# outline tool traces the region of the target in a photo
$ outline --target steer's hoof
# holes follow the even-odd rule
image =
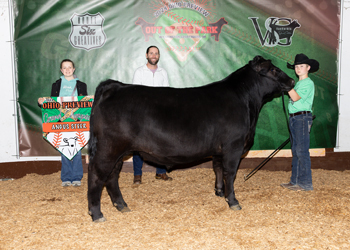
[[[230,206],[230,209],[234,211],[237,211],[242,209],[242,207],[238,204],[236,205]]]
[[[117,210],[123,213],[126,212],[130,212],[131,210],[126,206],[121,207],[123,208],[117,207],[119,206],[115,203],[113,204],[117,209]]]
[[[131,212],[131,209],[127,208],[129,207],[124,207],[124,208],[120,210],[118,208],[119,211],[123,213],[127,212]]]
[[[97,223],[101,222],[105,222],[106,220],[106,218],[104,217],[102,217],[98,219],[93,221],[93,222]]]

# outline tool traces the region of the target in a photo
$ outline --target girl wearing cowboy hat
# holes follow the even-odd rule
[[[288,92],[290,98],[288,108],[290,116],[289,119],[289,124],[290,128],[293,158],[292,159],[292,175],[289,183],[280,184],[282,187],[297,191],[304,191],[313,190],[311,170],[311,163],[309,151],[310,139],[309,135],[312,123],[312,107],[315,89],[313,81],[309,78],[308,74],[315,72],[319,69],[319,65],[318,61],[309,58],[303,54],[297,54],[293,65],[287,63],[287,67],[295,70],[295,72],[299,79],[294,88]]]

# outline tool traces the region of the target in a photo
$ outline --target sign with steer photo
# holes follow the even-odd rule
[[[43,136],[49,143],[70,160],[82,149],[85,147],[89,139],[89,129],[91,109],[93,102],[93,96],[76,96],[70,97],[44,97],[45,99],[42,106],[42,120]]]

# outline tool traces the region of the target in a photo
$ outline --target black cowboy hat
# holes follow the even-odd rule
[[[302,54],[298,54],[295,56],[295,60],[293,65],[287,63],[287,67],[291,69],[294,69],[295,67],[295,65],[304,64],[306,64],[310,66],[309,74],[310,73],[316,72],[319,68],[319,63],[318,61],[313,59],[309,59],[306,55]]]

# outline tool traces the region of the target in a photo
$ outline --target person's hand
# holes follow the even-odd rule
[[[42,105],[45,100],[46,99],[41,97],[39,98],[38,99],[38,104],[41,105]]]
[[[294,88],[288,92],[289,95],[291,99],[295,102],[301,99],[301,98],[297,92],[296,92]]]

